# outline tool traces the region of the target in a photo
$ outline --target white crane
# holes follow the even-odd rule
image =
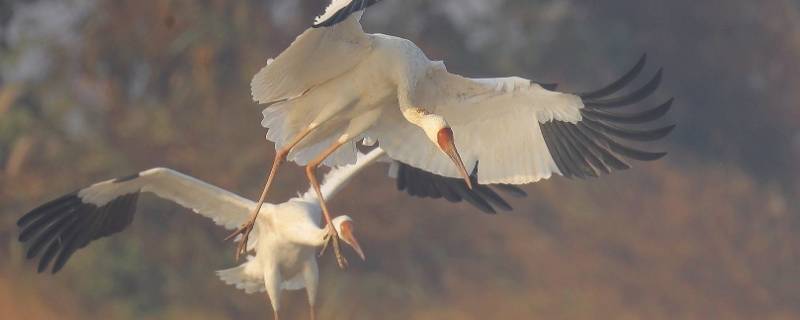
[[[53,262],[52,273],[58,272],[76,250],[85,246],[93,240],[122,231],[133,219],[139,194],[148,192],[191,209],[228,229],[233,229],[245,222],[256,203],[252,201],[170,169],[155,168],[130,177],[102,182],[50,202],[32,211],[19,219],[18,224],[21,229],[19,241],[30,242],[27,257],[32,259],[42,253],[38,268],[41,273]],[[262,208],[249,250],[254,252],[248,261],[235,268],[218,271],[219,278],[249,293],[267,291],[277,319],[281,290],[297,290],[306,288],[313,316],[318,280],[318,272],[315,248],[326,243],[327,231],[320,227],[321,213],[316,194],[309,190],[305,193],[278,205],[266,204]],[[335,168],[327,177],[322,189],[325,196],[331,197],[356,173],[384,154],[382,150],[376,148],[370,154],[360,157],[356,164]],[[338,235],[364,259],[364,254],[354,235],[352,219],[347,216],[338,216],[333,222]]]
[[[653,109],[631,112],[615,112],[610,109],[637,103],[654,92],[661,82],[661,70],[642,88],[627,94],[620,94],[641,72],[645,64],[644,56],[625,77],[602,89],[584,94],[561,93],[523,78],[472,79],[449,73],[443,62],[430,60],[412,41],[388,35],[364,33],[360,21],[363,10],[380,0],[333,0],[322,15],[285,50],[256,74],[250,85],[255,102],[267,104],[262,125],[268,128],[267,139],[275,143],[277,152],[259,202],[264,202],[279,165],[287,159],[305,166],[310,184],[321,198],[315,170],[322,163],[332,166],[354,162],[357,142],[377,142],[391,158],[418,169],[447,177],[461,177],[472,188],[468,173],[475,173],[479,184],[526,184],[549,178],[553,174],[584,178],[629,168],[623,158],[647,161],[659,159],[666,154],[639,150],[616,140],[653,141],[665,137],[675,126],[668,126],[655,129],[641,129],[635,126],[661,118],[670,108],[672,99]],[[339,264],[345,265],[324,199],[321,204]],[[254,210],[251,220],[231,236],[244,235],[239,252],[245,252],[248,234],[253,226],[258,210]]]
[[[230,192],[169,169],[155,168],[127,177],[101,182],[49,202],[29,212],[18,220],[20,230],[19,241],[29,244],[26,256],[31,259],[41,256],[37,270],[42,273],[52,264],[52,273],[60,271],[74,253],[94,240],[123,231],[133,220],[139,195],[143,193],[152,193],[161,198],[172,201],[212,220],[225,228],[233,229],[245,222],[256,203]],[[267,291],[277,319],[281,290],[293,290],[306,289],[313,319],[318,276],[315,248],[326,243],[327,230],[321,227],[321,210],[315,193],[310,189],[303,194],[278,205],[264,204],[253,232],[253,238],[248,248],[252,255],[240,266],[218,272],[219,277],[224,281],[250,293]],[[391,168],[398,178],[399,186],[415,196],[444,197],[451,201],[467,200],[483,211],[494,212],[493,206],[507,210],[511,207],[492,190],[483,185],[470,192],[461,180],[440,177],[422,172],[416,172],[396,162]],[[383,150],[377,148],[365,155],[360,155],[355,164],[338,167],[328,174],[321,188],[324,197],[331,197],[360,170],[384,156]],[[333,220],[336,233],[364,259],[364,254],[354,235],[352,219],[341,215]],[[501,187],[518,195],[521,191],[513,188]]]

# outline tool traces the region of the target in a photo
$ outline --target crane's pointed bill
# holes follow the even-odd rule
[[[366,260],[365,255],[353,232],[354,227],[352,221],[346,221],[341,223],[340,230],[340,236],[342,240],[353,248],[353,249],[359,256],[362,260]]]
[[[441,150],[451,159],[458,169],[469,189],[472,190],[472,183],[470,177],[466,168],[458,152],[454,141],[453,132],[451,128],[443,128],[438,132],[437,141]]]

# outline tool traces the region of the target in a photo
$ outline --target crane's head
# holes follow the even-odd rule
[[[421,118],[420,126],[425,132],[427,137],[445,154],[453,161],[463,178],[469,189],[472,189],[472,185],[470,177],[456,147],[453,132],[451,128],[447,123],[443,117],[435,114],[428,114]]]
[[[343,241],[347,244],[352,247],[362,260],[365,260],[365,256],[354,234],[354,226],[353,221],[350,217],[346,215],[342,215],[337,217],[333,219],[332,223],[336,232]]]

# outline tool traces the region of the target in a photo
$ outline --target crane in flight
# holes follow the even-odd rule
[[[242,236],[236,258],[246,251],[249,233],[255,225],[260,204],[264,202],[280,165],[288,160],[305,166],[310,185],[319,197],[330,240],[340,266],[345,265],[329,210],[320,189],[315,171],[321,164],[335,166],[355,162],[358,142],[377,143],[393,159],[414,169],[446,177],[463,179],[469,189],[476,184],[529,184],[558,174],[568,177],[587,178],[630,168],[625,158],[649,162],[663,157],[666,153],[644,151],[625,143],[656,141],[668,135],[674,126],[641,129],[641,125],[661,118],[671,107],[672,99],[654,108],[634,111],[618,111],[614,109],[638,103],[655,92],[662,79],[661,69],[641,88],[623,92],[639,75],[645,66],[646,55],[619,80],[599,90],[580,94],[556,92],[553,87],[517,77],[473,79],[448,72],[443,62],[431,60],[411,41],[395,36],[365,33],[359,21],[364,10],[380,0],[333,0],[322,15],[286,49],[255,75],[251,83],[252,98],[265,106],[262,125],[268,129],[267,139],[274,142],[277,151],[259,200],[248,221],[228,238]]]
[[[52,265],[52,273],[60,271],[75,252],[93,241],[123,231],[133,220],[139,196],[143,193],[150,193],[178,204],[213,220],[216,224],[232,230],[247,220],[255,202],[173,170],[162,168],[155,168],[130,176],[97,183],[44,204],[24,215],[17,222],[20,229],[19,241],[28,244],[27,259],[33,259],[40,255],[37,272],[44,272]],[[281,204],[267,204],[263,205],[248,248],[248,261],[234,268],[216,272],[223,281],[251,293],[266,291],[277,320],[281,291],[306,289],[313,319],[318,283],[318,271],[315,248],[326,244],[327,230],[321,227],[321,210],[317,194],[310,190]],[[492,213],[497,208],[510,211],[508,203],[489,187],[483,186],[469,191],[461,180],[441,177],[422,172],[411,172],[404,164],[393,162],[390,169],[398,179],[398,186],[416,196],[439,198],[443,197],[451,201],[468,201],[483,211]],[[377,148],[364,155],[359,155],[356,163],[335,168],[326,177],[321,189],[324,196],[330,198],[365,167],[385,157],[384,151]],[[354,224],[349,216],[339,216],[332,221],[338,235],[364,260],[365,256],[354,234]],[[525,195],[522,191],[513,187],[498,186],[514,195]],[[422,189],[418,186],[431,186]]]

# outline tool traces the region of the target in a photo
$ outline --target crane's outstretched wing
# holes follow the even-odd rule
[[[663,138],[671,132],[674,125],[645,130],[638,127],[660,118],[670,109],[672,100],[652,109],[641,111],[617,112],[612,109],[637,103],[655,92],[661,81],[661,70],[641,88],[628,94],[618,94],[640,75],[647,58],[643,57],[631,71],[616,82],[598,91],[577,95],[554,92],[523,78],[471,79],[449,73],[443,66],[433,69],[418,83],[415,94],[416,101],[445,118],[453,130],[457,147],[467,170],[478,170],[478,182],[482,184],[525,184],[548,178],[554,173],[570,177],[586,178],[630,168],[623,158],[646,161],[659,159],[666,154],[639,150],[622,141],[650,142]],[[389,108],[380,121],[369,133],[370,138],[377,140],[390,157],[420,169],[444,176],[458,178],[459,174],[448,158],[426,139],[422,131],[405,121],[399,111]]]
[[[56,273],[63,267],[74,252],[87,245],[94,240],[120,232],[126,228],[133,220],[139,195],[146,192],[151,192],[157,196],[174,202],[211,219],[216,223],[229,229],[234,229],[246,222],[255,206],[253,202],[227,191],[169,169],[155,168],[129,177],[111,180],[99,183],[44,204],[21,217],[17,223],[20,229],[19,241],[30,244],[26,256],[30,259],[42,254],[38,267],[38,272],[43,272],[53,262],[52,272]]]
[[[499,210],[512,211],[512,207],[498,192],[515,197],[527,197],[527,192],[514,186],[501,184],[493,185],[483,185],[477,183],[477,171],[471,175],[473,189],[469,188],[462,178],[452,178],[440,176],[408,165],[394,160],[390,166],[390,176],[396,179],[397,190],[403,191],[412,196],[422,198],[443,199],[455,203],[465,201],[485,213],[494,214]]]
[[[251,83],[252,98],[258,103],[269,104],[298,97],[314,87],[338,76],[353,68],[372,49],[372,41],[364,32],[359,21],[364,9],[378,1],[375,0],[334,0],[328,7],[323,15],[319,17],[313,27],[306,30],[283,52],[255,75]]]

